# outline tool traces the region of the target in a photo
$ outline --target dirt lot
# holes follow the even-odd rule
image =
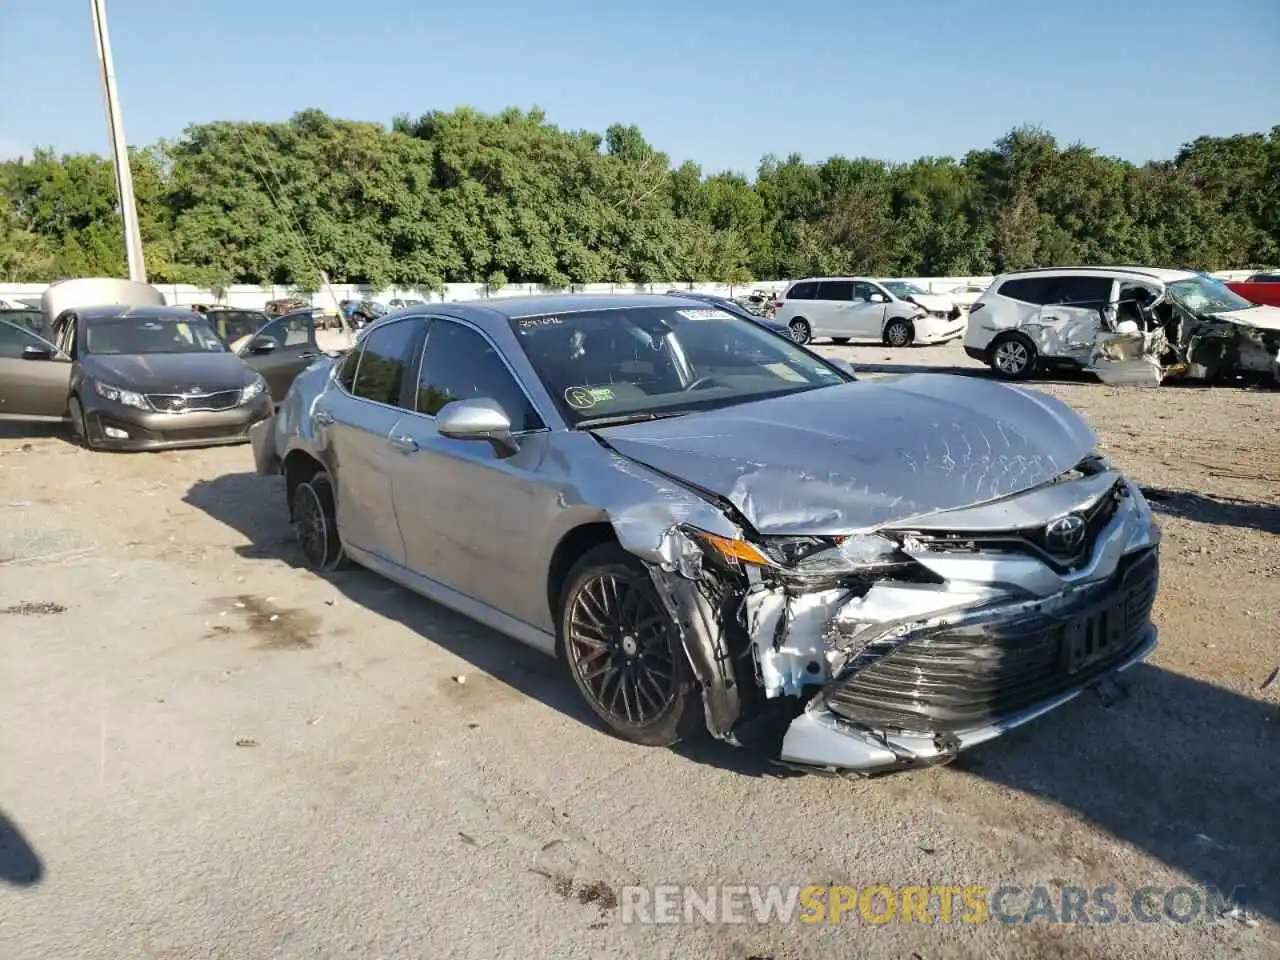
[[[747,752],[700,742],[673,752],[632,747],[601,732],[553,662],[360,570],[321,579],[298,568],[277,480],[254,477],[247,448],[146,455],[92,455],[68,443],[56,427],[0,425],[0,899],[0,958],[367,957],[970,957],[1277,957],[1280,949],[1280,680],[1266,684],[1280,663],[1280,392],[1231,389],[1116,390],[1083,380],[1038,384],[1088,416],[1115,462],[1151,489],[1166,532],[1157,619],[1163,639],[1152,661],[1129,672],[1119,701],[1087,697],[942,769],[869,781],[784,775]],[[623,884],[942,885],[1115,887],[1122,915],[1138,887],[1246,886],[1248,911],[1185,923],[868,923],[851,913],[842,924],[623,925],[616,899]],[[967,363],[954,345],[893,352],[878,347],[839,351],[873,374]],[[1026,892],[1005,901],[1006,914],[1027,909]]]

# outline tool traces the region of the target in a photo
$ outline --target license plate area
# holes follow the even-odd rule
[[[1068,674],[1074,674],[1110,657],[1124,645],[1126,637],[1126,596],[1121,593],[1102,604],[1068,622],[1065,627],[1061,650],[1063,665]]]

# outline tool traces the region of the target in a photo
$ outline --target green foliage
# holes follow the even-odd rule
[[[1121,262],[1213,269],[1269,265],[1280,261],[1280,125],[1267,133],[1198,138],[1172,159],[1135,166],[1076,144],[1062,147],[1044,130],[1022,127],[964,158],[931,157],[900,165],[837,156],[820,163],[765,156],[753,183],[737,172],[706,174],[694,163],[675,168],[634,126],[614,125],[603,134],[559,129],[537,109],[488,115],[464,108],[395,119],[391,126],[339,120],[310,109],[283,123],[214,123],[192,126],[178,139],[131,153],[148,272],[154,280],[221,288],[233,283],[276,283],[316,290],[326,275],[335,282],[437,289],[450,282],[573,284],[597,282],[736,281],[840,273],[919,276],[973,275],[1033,265]],[[0,163],[0,280],[45,281],[67,276],[124,274],[124,258],[112,165],[98,156],[38,153],[30,159]]]

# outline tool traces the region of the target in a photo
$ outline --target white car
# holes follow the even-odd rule
[[[998,276],[971,309],[964,348],[967,355],[990,365],[997,376],[1009,380],[1027,379],[1046,367],[1058,366],[1089,370],[1108,384],[1158,385],[1165,377],[1181,375],[1210,380],[1262,374],[1280,380],[1280,307],[1255,306],[1207,275],[1181,269],[1090,266],[1025,270]]]
[[[965,329],[964,315],[949,300],[909,289],[912,285],[896,281],[887,282],[866,278],[805,278],[791,283],[782,293],[774,319],[787,325],[796,341],[803,344],[819,338],[828,338],[840,344],[853,340],[878,342],[895,347],[945,342],[962,335]],[[903,295],[896,295],[891,285],[902,285]]]
[[[969,283],[960,285],[952,289],[947,295],[958,307],[965,311],[969,311],[975,303],[989,287],[989,283]]]

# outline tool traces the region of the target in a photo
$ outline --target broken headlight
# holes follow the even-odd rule
[[[742,539],[725,538],[702,531],[691,531],[702,546],[711,549],[723,561],[780,569],[808,575],[834,575],[884,572],[913,565],[914,561],[902,552],[895,541],[872,533],[841,537],[787,536],[765,537],[758,543]]]
[[[876,534],[859,534],[844,537],[822,538],[813,537],[771,538],[764,549],[777,558],[779,564],[800,573],[819,575],[834,575],[860,573],[878,573],[913,565],[914,561],[902,552],[897,542]]]

